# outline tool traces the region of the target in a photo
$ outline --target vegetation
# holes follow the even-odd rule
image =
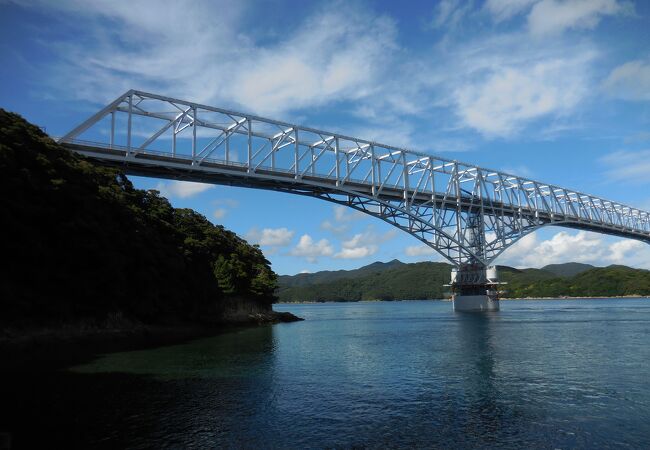
[[[3,193],[0,207],[2,263],[0,274],[0,321],[15,323],[19,321],[44,322],[84,317],[100,318],[117,312],[143,321],[174,320],[219,320],[229,299],[246,299],[268,310],[275,299],[276,276],[259,248],[249,244],[221,226],[214,226],[203,216],[189,209],[176,209],[156,191],[136,190],[127,178],[116,169],[98,166],[64,149],[18,115],[0,109],[0,186]]]
[[[314,301],[318,302],[329,301],[391,300],[410,299],[427,299],[442,298],[446,288],[442,285],[449,281],[449,265],[442,263],[428,263],[404,264],[397,261],[383,265],[375,264],[353,271],[353,277],[343,277],[338,271],[336,278],[314,284],[304,284],[291,286],[293,277],[280,277],[278,296],[283,302]],[[311,275],[311,279],[322,279],[321,273],[301,275]],[[302,276],[304,281],[310,278]]]
[[[316,301],[402,300],[439,299],[448,296],[448,288],[443,285],[449,281],[451,265],[442,263],[425,263],[405,264],[395,260],[385,264],[375,263],[353,271],[321,272],[280,277],[278,293],[280,302]],[[574,263],[550,265],[540,269],[525,269],[521,270],[503,266],[499,267],[500,280],[509,283],[504,286],[506,298],[572,297],[650,295],[650,271],[620,266],[612,266],[601,268]]]

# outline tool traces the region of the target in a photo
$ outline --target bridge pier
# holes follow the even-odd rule
[[[492,266],[483,267],[476,265],[466,265],[456,269],[452,269],[451,280],[450,286],[452,290],[452,299],[454,311],[471,312],[478,312],[497,311],[500,309],[498,288],[499,284],[496,267]]]

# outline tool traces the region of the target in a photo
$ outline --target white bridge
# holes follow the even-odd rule
[[[650,243],[650,213],[619,203],[565,188],[436,156],[288,123],[134,90],[130,90],[57,141],[65,147],[102,163],[117,166],[128,174],[267,189],[311,196],[351,207],[381,219],[411,234],[441,254],[463,272],[482,272],[501,253],[523,236],[545,225],[555,225],[636,239]]]

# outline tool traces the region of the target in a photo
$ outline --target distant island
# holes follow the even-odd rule
[[[403,263],[397,260],[384,263],[378,262],[354,270],[326,271],[279,277],[279,287],[277,293],[280,302],[314,302],[337,301],[342,302],[380,300],[384,301],[440,299],[450,297],[444,284],[449,282],[452,265],[438,262]],[[503,298],[542,298],[589,297],[650,296],[650,271],[618,265],[600,267],[579,263],[550,264],[540,269],[520,269],[504,266],[498,266],[500,280],[509,283],[503,287],[505,291]]]
[[[276,299],[277,277],[261,250],[190,209],[176,209],[155,190],[138,190],[119,170],[100,166],[59,146],[39,129],[15,114],[0,109],[0,184],[3,193],[0,205],[2,268],[0,272],[0,338],[18,334],[27,329],[75,328],[79,329],[132,328],[145,324],[210,324],[264,322],[296,319],[290,313],[275,313],[271,306]]]

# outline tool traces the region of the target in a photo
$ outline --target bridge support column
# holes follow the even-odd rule
[[[476,312],[498,311],[500,309],[499,302],[498,277],[496,267],[492,266],[484,267],[467,265],[457,269],[452,269],[451,282],[453,307],[455,311]]]

